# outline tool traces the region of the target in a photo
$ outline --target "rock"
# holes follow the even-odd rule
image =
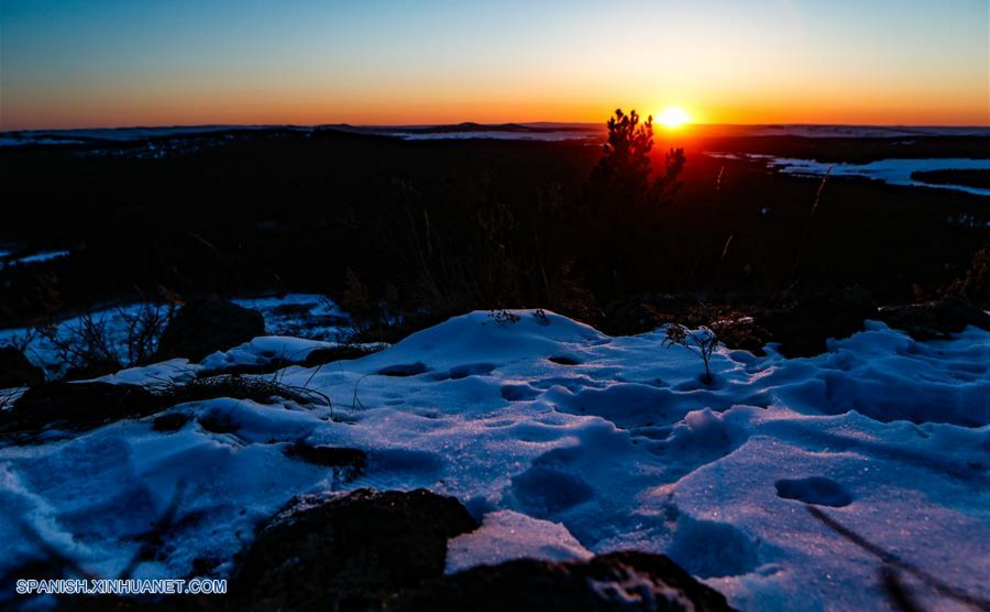
[[[31,388],[15,402],[13,407],[0,413],[0,431],[11,432],[39,430],[55,424],[85,428],[124,418],[144,416],[155,413],[165,407],[162,400],[143,388],[131,385],[117,385],[100,382],[66,383],[61,382]]]
[[[337,361],[358,359],[379,351],[383,349],[386,345],[380,344],[341,344],[333,347],[319,348],[312,351],[307,355],[303,365],[308,368],[313,367]]]
[[[477,524],[457,499],[438,495],[422,489],[408,492],[378,492],[368,489],[360,489],[346,494],[314,495],[295,498],[261,531],[233,579],[229,592],[236,605],[233,609],[267,610],[310,609],[348,610],[380,609],[386,599],[400,590],[414,588],[426,580],[438,579],[444,574],[447,539],[477,528]]]
[[[180,412],[173,412],[154,418],[152,425],[152,430],[159,432],[173,433],[182,429],[191,419],[191,415]]]
[[[78,366],[69,368],[64,375],[63,380],[87,380],[97,378],[115,373],[119,371],[123,368],[122,364],[116,360],[107,358],[91,360]]]
[[[841,293],[813,298],[798,304],[789,310],[767,311],[756,316],[756,323],[768,331],[773,342],[780,343],[780,352],[787,357],[809,357],[825,352],[827,348],[826,340],[845,338],[863,329],[865,319],[876,319],[878,314],[876,307],[865,293],[849,290]]]
[[[390,602],[387,609],[396,612],[432,612],[469,609],[476,612],[527,611],[669,611],[694,611],[701,612],[732,611],[723,595],[696,580],[687,572],[665,556],[632,551],[597,556],[589,560],[560,563],[527,559],[511,561],[494,566],[480,566],[443,578]]]
[[[265,335],[264,317],[260,312],[242,307],[230,302],[217,300],[196,300],[182,307],[166,328],[160,341],[156,355],[156,360],[164,360],[177,357],[185,357],[193,361],[200,361],[209,354],[245,343],[256,337]]]
[[[931,302],[881,309],[878,318],[890,327],[906,331],[916,340],[921,341],[946,338],[951,334],[962,332],[968,326],[972,325],[990,331],[990,314],[959,299],[945,299]]]
[[[333,468],[335,473],[346,482],[352,482],[363,474],[367,464],[367,456],[365,452],[358,449],[321,445],[311,446],[307,444],[297,443],[287,447],[285,451],[286,456],[297,458],[308,463]]]
[[[718,326],[719,341],[729,348],[746,350],[758,355],[765,355],[763,347],[770,338],[769,332],[757,324],[749,315],[751,309],[728,304],[708,305],[688,296],[678,296],[645,294],[620,302],[613,302],[606,310],[606,317],[601,324],[602,331],[611,335],[627,335],[648,332],[670,323],[678,323],[691,328],[702,326]]]
[[[44,372],[29,361],[20,350],[12,346],[0,347],[0,389],[28,386],[35,386],[44,383],[45,379]]]
[[[609,304],[605,311],[605,317],[600,326],[601,330],[610,335],[632,335],[652,331],[667,323],[679,322],[686,323],[685,318],[692,310],[698,308],[699,302],[685,297],[665,295],[646,294]]]
[[[733,350],[744,350],[759,356],[767,355],[764,348],[767,343],[773,340],[770,332],[758,324],[753,317],[744,316],[721,320],[715,327],[720,343]]]

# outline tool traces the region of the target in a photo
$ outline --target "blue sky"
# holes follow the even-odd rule
[[[503,2],[392,1],[348,2],[228,0],[3,0],[0,11],[0,124],[3,128],[192,123],[406,123],[465,120],[596,120],[619,104],[653,111],[668,105],[682,105],[703,122],[989,123],[990,89],[987,0],[902,1],[702,0],[691,2]]]

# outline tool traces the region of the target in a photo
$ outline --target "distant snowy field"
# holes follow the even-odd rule
[[[829,353],[809,359],[761,358],[744,351],[720,350],[713,358],[714,386],[700,384],[701,362],[682,348],[664,348],[662,331],[615,339],[562,316],[521,311],[518,323],[496,323],[483,312],[457,317],[360,360],[332,363],[318,370],[294,366],[282,372],[284,383],[311,386],[333,398],[335,421],[328,409],[222,399],[179,405],[169,412],[230,417],[232,433],[209,433],[194,420],[174,434],[151,431],[151,418],[125,421],[42,445],[0,446],[0,574],[39,554],[32,532],[101,577],[115,577],[140,546],[133,539],[161,514],[179,489],[177,523],[161,556],[138,567],[136,577],[187,577],[197,558],[228,560],[249,543],[255,528],[295,494],[369,486],[383,490],[422,487],[458,497],[484,522],[481,530],[451,540],[447,571],[524,555],[560,559],[629,548],[666,553],[745,610],[890,610],[880,582],[881,558],[842,535],[806,509],[806,503],[919,572],[903,576],[926,610],[966,609],[934,592],[924,573],[974,597],[990,598],[990,335],[972,328],[950,340],[919,343],[876,322],[850,339],[830,342]],[[364,449],[370,455],[366,474],[350,484],[337,480],[329,470],[285,456],[285,447],[298,441]],[[227,352],[269,351],[283,343],[298,352],[308,341],[270,337]],[[152,366],[107,380],[155,380],[164,366]],[[199,367],[174,359],[166,367],[192,374]]]
[[[929,183],[913,179],[912,173],[942,170],[983,170],[990,171],[990,159],[942,158],[920,159],[886,159],[864,164],[835,163],[831,164],[806,159],[774,158],[768,164],[785,174],[823,176],[828,172],[832,176],[862,177],[881,181],[891,185],[914,186],[954,190],[984,196],[990,196],[990,189],[962,185]]]
[[[804,176],[860,177],[880,181],[890,185],[922,187],[960,191],[976,195],[990,196],[990,189],[961,185],[923,182],[912,177],[913,173],[946,170],[983,170],[990,171],[990,159],[952,158],[890,158],[862,164],[821,162],[813,159],[786,158],[762,154],[743,154],[708,152],[708,156],[721,159],[748,160],[764,163],[770,168],[785,174]]]
[[[0,250],[0,270],[8,265],[27,265],[35,263],[40,263],[63,257],[70,255],[70,251],[66,250],[42,251],[19,257],[14,257],[12,251]]]
[[[319,125],[315,126],[280,125],[234,125],[75,129],[63,130],[33,130],[0,132],[0,147],[35,145],[65,145],[131,143],[155,139],[203,137],[225,133],[267,130],[283,130],[307,133],[325,129],[393,136],[409,140],[490,139],[505,140],[571,141],[604,140],[606,132],[602,123],[588,123],[531,122],[533,123],[384,126]],[[902,138],[944,136],[969,137],[990,137],[990,127],[816,125],[786,124],[782,125],[698,125],[690,127],[694,136],[784,136],[814,138]]]

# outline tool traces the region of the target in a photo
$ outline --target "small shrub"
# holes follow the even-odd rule
[[[504,325],[510,323],[516,323],[521,320],[519,316],[510,310],[504,309],[494,309],[489,311],[488,316],[490,320],[499,325]]]
[[[666,337],[664,343],[666,347],[680,346],[699,356],[703,362],[705,371],[701,380],[706,384],[711,384],[714,380],[710,367],[710,359],[720,343],[716,333],[709,327],[703,326],[693,331],[682,325],[677,323],[666,326]]]
[[[125,333],[126,361],[130,366],[148,362],[156,351],[160,338],[175,315],[177,307],[177,301],[170,301],[163,306],[146,302],[141,304],[135,312],[129,312],[124,309],[119,309],[118,313],[125,325]]]
[[[976,305],[985,306],[990,305],[990,244],[986,244],[976,251],[965,274],[950,283],[943,292],[943,296],[963,299]]]
[[[199,378],[184,384],[166,383],[149,388],[153,393],[164,400],[164,405],[174,405],[220,398],[245,399],[264,404],[271,403],[275,397],[295,402],[301,405],[322,404],[332,409],[332,404],[328,396],[312,389],[285,384],[273,378],[230,374]]]
[[[37,327],[38,336],[45,339],[55,350],[58,360],[64,367],[66,371],[74,371],[80,373],[108,373],[122,367],[120,357],[108,333],[106,316],[97,316],[87,313],[74,324],[60,326],[53,321]]]
[[[54,349],[56,357],[66,378],[90,378],[114,372],[124,367],[130,367],[151,362],[162,335],[176,312],[176,302],[161,304],[146,302],[131,310],[120,308],[115,311],[123,324],[123,332],[115,338],[110,326],[112,314],[108,313],[97,315],[87,313],[71,324],[60,324],[52,320],[36,327],[31,335],[23,341],[25,349],[36,337],[44,339]]]
[[[357,326],[365,327],[370,324],[374,316],[374,311],[369,290],[353,269],[347,268],[346,273],[346,285],[340,301],[341,308],[350,315]]]

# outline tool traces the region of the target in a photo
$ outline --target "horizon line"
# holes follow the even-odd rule
[[[606,121],[570,121],[550,120],[482,122],[470,120],[452,122],[426,123],[358,123],[342,122],[305,124],[295,123],[216,123],[121,125],[89,125],[65,127],[34,127],[7,129],[0,128],[0,134],[27,132],[40,132],[98,130],[181,129],[225,128],[316,128],[342,126],[358,128],[408,128],[445,127],[462,125],[493,126],[519,125],[523,126],[544,125],[595,126],[606,127]],[[867,127],[892,129],[903,128],[944,128],[967,129],[990,129],[990,123],[985,124],[877,123],[843,123],[786,122],[723,123],[696,122],[686,124],[677,130],[689,130],[696,127],[846,127],[863,128]],[[656,126],[657,130],[667,131],[663,126]]]

